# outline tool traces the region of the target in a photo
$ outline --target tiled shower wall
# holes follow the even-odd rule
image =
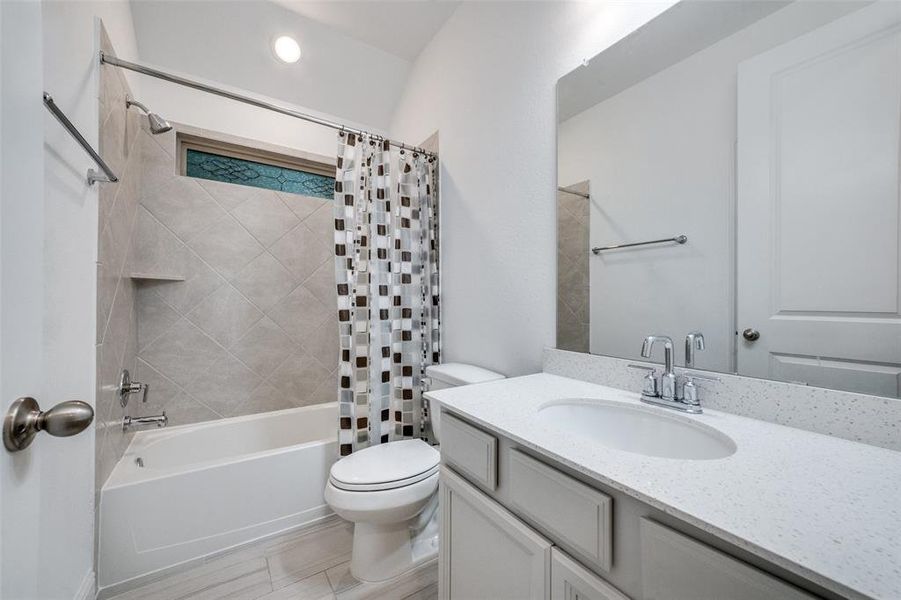
[[[137,328],[134,309],[135,287],[129,275],[134,225],[138,209],[142,170],[141,150],[142,139],[148,136],[142,129],[143,120],[137,111],[126,111],[125,98],[129,91],[126,80],[118,69],[103,67],[100,71],[99,121],[100,125],[99,146],[100,153],[119,177],[119,183],[99,183],[99,240],[97,274],[97,391],[96,395],[95,486],[99,489],[126,448],[131,436],[121,430],[122,419],[128,411],[134,414],[135,405],[130,405],[127,412],[120,406],[117,394],[119,375],[123,368],[134,369],[137,349]],[[113,53],[105,31],[101,31],[101,44],[104,51]]]
[[[179,176],[175,131],[163,135],[142,137],[143,172],[136,230],[134,272],[139,281],[136,294],[137,324],[137,379],[152,386],[143,413],[167,412],[172,426],[336,400],[337,333],[333,254],[333,214],[332,201],[251,187]],[[176,126],[180,131],[250,147],[262,147],[253,141]],[[295,151],[267,146],[262,149],[289,155]]]
[[[562,191],[557,191],[557,258],[558,262],[557,275],[557,348],[577,352],[589,352],[589,223],[590,215],[588,198]],[[589,182],[585,181],[567,187],[566,189],[583,194],[589,194]]]

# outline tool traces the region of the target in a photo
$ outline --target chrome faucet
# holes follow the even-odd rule
[[[123,369],[120,378],[119,391],[120,403],[123,408],[127,406],[129,398],[132,394],[142,393],[142,403],[147,403],[147,393],[149,389],[149,384],[132,381],[128,369]],[[169,422],[164,410],[161,415],[156,415],[141,417],[135,417],[125,416],[123,420],[122,430],[126,431],[133,427],[144,425],[155,424],[159,427],[165,427]]]
[[[673,370],[673,343],[671,338],[667,336],[652,335],[645,338],[641,350],[641,356],[645,358],[650,358],[654,345],[658,342],[664,343],[664,370],[659,379],[657,387],[657,395],[661,398],[667,400],[672,400],[675,398],[676,386],[676,377]]]
[[[642,365],[628,365],[629,367],[649,371],[645,377],[641,397],[642,401],[648,403],[690,413],[699,414],[703,412],[698,395],[698,390],[694,380],[714,381],[719,382],[718,378],[687,371],[680,374],[674,373],[673,360],[673,342],[668,336],[651,335],[644,339],[641,350],[641,357],[650,359],[654,344],[658,342],[664,343],[664,372],[658,376],[656,368]],[[693,353],[695,349],[703,350],[704,346],[703,335],[695,331],[686,337],[686,366],[693,364]]]
[[[161,415],[157,415],[141,417],[132,417],[126,416],[123,420],[123,431],[126,431],[132,427],[138,426],[155,424],[158,427],[165,427],[168,423],[168,418],[164,410]]]

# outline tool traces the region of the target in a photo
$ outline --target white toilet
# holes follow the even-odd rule
[[[417,438],[377,445],[354,453],[333,463],[325,492],[325,500],[338,515],[355,524],[350,573],[362,582],[378,582],[392,579],[435,556],[438,548],[437,491],[440,454],[437,449]],[[503,375],[478,367],[457,363],[429,366],[425,371],[430,381],[429,390],[435,390],[501,379]],[[433,435],[437,442],[440,434],[439,409],[432,401],[429,413]]]

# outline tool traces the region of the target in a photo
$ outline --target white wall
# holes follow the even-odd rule
[[[555,223],[556,153],[555,85],[558,78],[670,6],[672,1],[634,3],[464,2],[417,59],[391,125],[391,136],[416,143],[440,129],[441,176],[444,360],[474,362],[512,376],[540,370],[542,347],[555,345],[556,286]]]
[[[807,3],[791,5],[559,124],[559,180],[562,186],[589,178],[592,192],[590,246],[687,235],[687,244],[608,252],[591,258],[591,352],[638,359],[641,340],[648,334],[668,335],[680,342],[689,331],[703,331],[708,345],[705,352],[697,353],[697,367],[720,371],[733,370],[734,308],[734,238],[736,111],[736,66],[742,61],[854,8],[836,3]],[[676,358],[681,363],[681,345]]]

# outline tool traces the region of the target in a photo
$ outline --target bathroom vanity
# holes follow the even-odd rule
[[[616,600],[631,598],[675,600],[777,598],[901,598],[901,521],[898,517],[901,453],[714,410],[694,416],[640,403],[639,394],[545,373],[496,382],[428,393],[442,408],[440,595],[444,599],[504,598]],[[599,426],[602,421],[622,424],[620,429]],[[591,423],[595,409],[602,417]]]

